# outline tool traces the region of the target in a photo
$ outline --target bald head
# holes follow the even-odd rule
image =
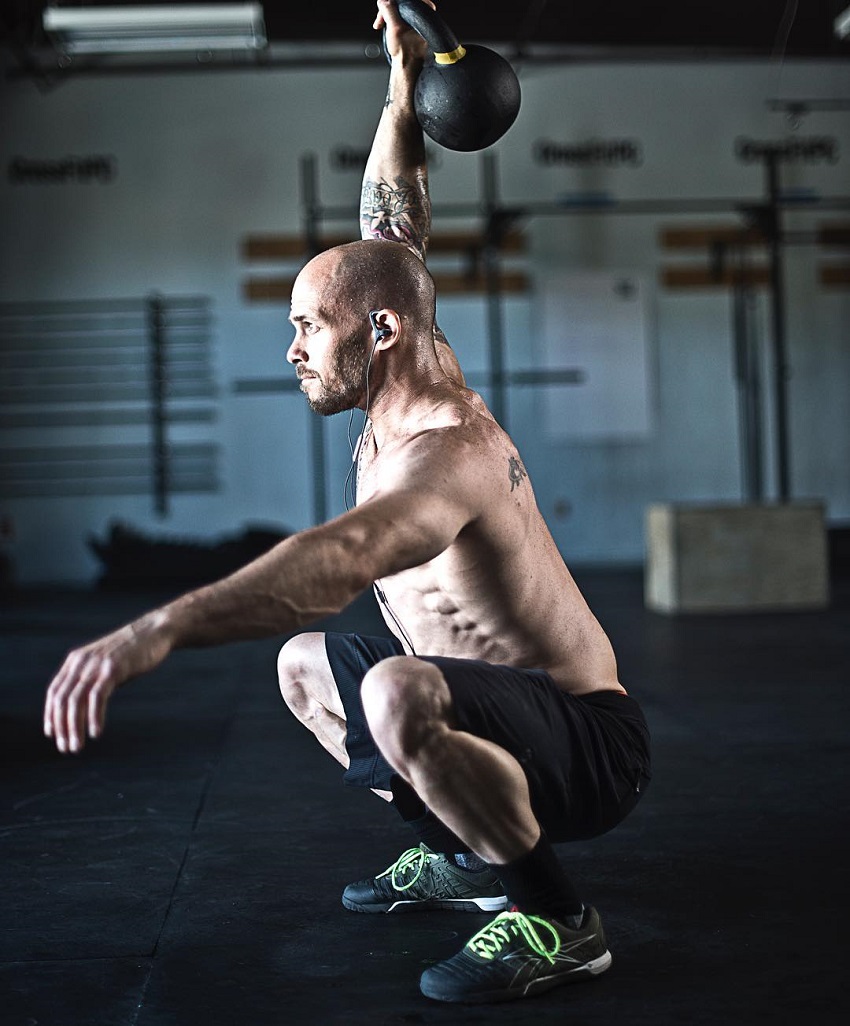
[[[302,287],[310,289],[321,306],[340,314],[364,318],[370,309],[394,309],[416,331],[431,332],[435,314],[435,292],[433,279],[420,259],[402,244],[376,240],[361,240],[332,248],[320,254],[308,263],[296,280],[293,299]]]

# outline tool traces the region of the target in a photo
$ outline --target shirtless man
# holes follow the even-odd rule
[[[412,92],[423,56],[422,41],[400,21],[390,0],[378,0],[377,29],[386,24],[391,63],[389,92],[365,175],[361,209],[364,240],[324,252],[307,264],[294,283],[290,318],[296,334],[287,354],[311,407],[325,415],[358,407],[367,411],[368,425],[358,448],[357,506],[324,525],[297,533],[237,573],[194,591],[69,654],[48,688],[44,726],[61,751],[77,752],[103,729],[107,701],[118,685],[157,666],[173,649],[290,633],[341,610],[374,582],[392,637],[299,633],[282,646],[278,664],[281,693],[294,713],[345,768],[345,780],[390,798],[419,841],[382,874],[345,887],[343,905],[360,912],[453,909],[498,913],[453,958],[426,969],[419,984],[425,996],[449,1002],[504,1001],[600,974],[612,963],[597,911],[583,905],[557,859],[552,843],[595,836],[615,826],[635,805],[649,776],[649,737],[640,709],[619,682],[612,646],[575,585],[541,517],[521,456],[477,395],[464,387],[458,364],[435,325],[435,286],[423,263],[430,223],[424,145],[412,108]]]

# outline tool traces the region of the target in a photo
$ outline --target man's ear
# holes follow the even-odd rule
[[[369,311],[369,318],[372,326],[375,348],[387,349],[397,341],[400,333],[401,325],[401,319],[395,310],[387,308]]]

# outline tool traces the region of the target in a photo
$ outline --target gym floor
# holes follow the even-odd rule
[[[132,684],[113,700],[106,735],[78,757],[60,756],[40,734],[43,688],[67,649],[104,632],[168,596],[149,592],[24,590],[3,595],[0,742],[7,769],[2,779],[0,1019],[9,1026],[383,1026],[454,1023],[701,1024],[845,1023],[850,1001],[847,967],[850,743],[850,577],[835,578],[831,607],[822,612],[724,616],[665,617],[644,609],[640,573],[605,571],[576,575],[617,649],[623,683],[645,708],[654,736],[654,781],[638,809],[617,830],[596,840],[557,848],[587,901],[601,910],[615,964],[596,981],[501,1006],[445,1006],[420,996],[417,978],[425,965],[453,954],[489,917],[458,914],[367,916],[345,912],[338,899],[345,883],[381,871],[414,842],[393,810],[373,795],[343,787],[337,766],[287,711],[276,689],[274,656],[282,639],[178,653],[152,676]],[[376,607],[365,597],[319,628],[384,632]]]

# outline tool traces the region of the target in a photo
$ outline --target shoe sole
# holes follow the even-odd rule
[[[506,910],[509,902],[506,896],[476,898],[472,899],[442,899],[399,901],[377,904],[361,904],[342,896],[342,903],[347,910],[363,913],[392,913],[442,911],[482,913],[494,913]]]
[[[438,1001],[469,1004],[499,1003],[538,995],[563,984],[584,982],[597,977],[610,968],[613,960],[610,952],[606,950],[604,954],[567,973],[562,973],[546,977],[537,977],[522,988],[465,994],[441,988],[438,981],[432,982],[424,978],[420,982],[420,990],[425,996]]]

